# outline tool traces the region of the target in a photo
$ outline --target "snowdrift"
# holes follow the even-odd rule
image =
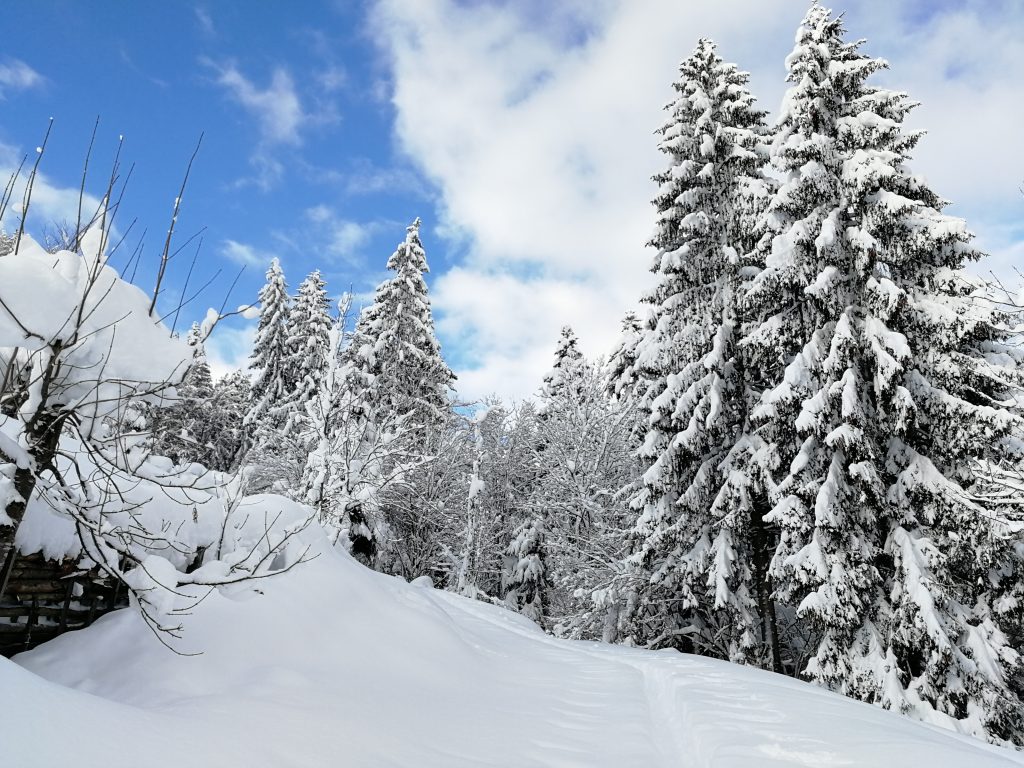
[[[1024,766],[1020,755],[921,724],[770,673],[698,658],[551,639],[526,620],[508,611],[369,571],[345,555],[330,550],[318,530],[306,532],[320,556],[284,576],[263,580],[247,592],[230,595],[214,592],[185,621],[185,636],[177,650],[199,656],[176,656],[157,642],[134,611],[122,610],[9,661],[0,659],[0,752],[3,764],[25,768],[57,765],[168,768],[184,765],[257,767],[370,766],[505,766],[655,766],[728,767],[926,765],[930,768]]]

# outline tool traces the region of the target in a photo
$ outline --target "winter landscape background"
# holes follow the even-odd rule
[[[1021,162],[1008,150],[1019,124],[1022,10],[1011,3],[852,3],[842,10],[788,0],[758,4],[454,3],[327,3],[294,15],[282,6],[40,7],[0,64],[0,167],[10,179],[0,199],[0,643],[0,738],[21,765],[202,762],[248,765],[764,765],[1017,765],[1024,738],[1024,294],[1021,283]],[[116,723],[118,750],[93,735],[99,723]],[[70,42],[41,58],[42,31]]]

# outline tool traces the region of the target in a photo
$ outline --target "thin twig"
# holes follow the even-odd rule
[[[100,119],[99,115],[97,115],[92,132],[84,163],[81,181],[78,199],[77,213],[75,231],[75,235],[73,251],[78,252],[80,243],[82,228],[82,207],[85,191],[88,167],[96,136]]]
[[[156,282],[149,310],[150,317],[154,315],[156,306],[170,255],[170,249],[174,231],[179,213],[182,200],[193,163],[199,151],[203,137],[202,132],[188,163],[179,193],[175,200],[172,215],[160,261]]]
[[[25,192],[23,198],[21,217],[15,243],[14,251],[15,255],[19,252],[20,244],[25,228],[27,216],[31,200],[32,193],[39,166],[46,149],[49,136],[54,122],[52,116],[49,121],[42,145],[37,150],[37,157],[27,183]]]

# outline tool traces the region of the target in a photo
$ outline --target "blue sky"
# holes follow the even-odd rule
[[[365,297],[384,275],[383,264],[413,217],[422,216],[439,332],[446,355],[460,376],[462,394],[521,397],[535,390],[549,361],[559,326],[573,323],[588,354],[601,354],[613,344],[619,320],[648,283],[645,243],[652,225],[650,175],[661,166],[652,135],[680,60],[703,34],[719,40],[722,53],[753,73],[752,86],[766,109],[775,110],[783,93],[783,61],[807,4],[801,0],[699,2],[587,0],[499,2],[454,0],[341,1],[332,3],[236,2],[199,3],[49,2],[7,4],[4,19],[10,34],[0,57],[0,170],[40,143],[50,115],[55,118],[37,198],[37,222],[70,215],[94,119],[101,118],[88,190],[100,194],[119,135],[124,135],[124,168],[135,165],[118,223],[133,247],[143,229],[149,264],[159,251],[181,176],[200,133],[205,134],[178,222],[179,243],[205,227],[193,287],[222,270],[212,287],[188,308],[188,321],[217,304],[239,265],[247,267],[231,303],[252,300],[271,255],[279,256],[293,288],[310,269],[320,267],[334,293],[350,287]],[[950,2],[851,0],[843,5],[851,35],[869,38],[868,51],[893,63],[881,80],[923,102],[911,122],[930,131],[916,154],[915,168],[964,216],[993,256],[982,268],[1009,277],[1024,257],[1024,202],[1017,190],[1024,178],[1024,153],[1016,151],[1024,112],[1019,73],[1024,71],[1024,4],[1004,0]],[[210,352],[220,370],[244,360],[251,325],[236,319],[218,331]],[[180,254],[166,299],[173,302],[193,251]],[[138,282],[151,285],[151,266]]]
[[[202,229],[203,244],[191,285],[200,286],[220,268],[222,276],[189,307],[191,320],[219,301],[239,266],[247,266],[232,303],[251,301],[271,255],[280,256],[293,288],[312,268],[320,268],[333,291],[369,292],[384,275],[384,262],[414,216],[432,217],[429,187],[392,145],[393,110],[388,99],[384,58],[366,33],[366,7],[356,3],[309,5],[299,15],[287,4],[270,2],[202,5],[179,3],[66,3],[15,4],[5,9],[5,24],[28,32],[7,44],[0,65],[9,68],[11,84],[2,88],[4,112],[0,127],[5,163],[40,144],[50,115],[55,121],[41,169],[55,188],[77,188],[85,152],[96,116],[101,117],[88,189],[100,195],[119,136],[124,135],[123,168],[135,164],[118,220],[121,231],[138,218],[126,242],[133,246],[145,227],[149,269],[137,277],[143,287],[151,286],[152,261],[158,255],[187,161],[201,133],[203,142],[190,178],[177,228],[178,243]],[[195,248],[189,247],[178,256],[166,304],[172,306]],[[428,228],[425,237],[432,260],[443,270],[447,253]],[[38,74],[32,82],[16,76],[21,65]],[[36,224],[51,214],[51,206],[39,205]],[[229,344],[241,340],[228,333]]]

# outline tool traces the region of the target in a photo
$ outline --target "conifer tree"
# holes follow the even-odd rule
[[[784,178],[767,211],[768,233],[760,244],[766,267],[750,288],[750,307],[760,322],[745,339],[758,368],[774,372],[754,416],[775,455],[779,478],[768,519],[783,531],[771,570],[781,592],[813,634],[805,676],[837,691],[987,738],[1020,740],[1024,714],[1011,682],[1020,672],[1020,656],[1003,634],[992,597],[1012,571],[1010,544],[993,523],[983,498],[973,494],[980,462],[1020,462],[1020,420],[1004,407],[1012,374],[1003,367],[1006,338],[992,309],[971,297],[974,286],[958,269],[978,255],[963,222],[941,213],[944,203],[906,164],[921,134],[903,129],[903,118],[914,105],[902,94],[870,85],[867,78],[887,65],[860,52],[861,42],[844,42],[842,21],[816,3],[807,14],[787,63],[791,86],[783,103],[771,159]]]
[[[441,356],[424,275],[429,269],[419,233],[421,220],[416,219],[386,265],[395,275],[377,287],[373,303],[362,312],[343,358],[351,370],[347,379],[360,391],[352,393],[371,407],[368,424],[401,424],[401,431],[413,441],[420,460],[402,471],[401,482],[393,482],[381,496],[378,518],[395,547],[385,557],[378,558],[374,566],[411,579],[429,573],[436,577],[444,551],[440,531],[453,521],[449,512],[465,498],[463,487],[467,480],[464,470],[465,432],[452,410],[448,396],[454,376]],[[444,543],[452,553],[461,547],[451,536]]]
[[[339,305],[340,315],[334,322],[324,346],[325,371],[315,396],[305,403],[305,418],[296,422],[300,426],[299,442],[308,448],[297,495],[314,509],[331,538],[367,566],[384,569],[390,556],[389,528],[382,507],[382,498],[393,486],[403,484],[405,474],[423,460],[413,453],[413,431],[406,426],[407,417],[377,412],[365,396],[372,391],[366,374],[346,358],[345,325],[350,298],[346,296]]]
[[[606,389],[609,396],[620,399],[628,399],[633,397],[640,377],[636,358],[637,348],[643,336],[643,326],[634,312],[628,312],[623,320],[620,336],[608,360],[606,368]]]
[[[306,417],[306,405],[316,397],[321,389],[333,354],[331,336],[333,321],[330,314],[330,302],[320,272],[316,269],[300,284],[297,295],[290,308],[288,319],[287,355],[283,366],[294,383],[274,411],[282,417],[286,431],[299,430],[295,422],[302,422]]]
[[[742,304],[747,256],[755,243],[746,224],[769,190],[760,172],[766,159],[764,115],[747,89],[748,75],[721,59],[712,40],[702,39],[680,67],[676,100],[668,105],[669,119],[660,130],[660,150],[668,156],[669,168],[656,176],[658,221],[651,245],[658,249],[652,269],[658,276],[658,286],[644,299],[653,309],[636,353],[644,437],[639,453],[643,469],[642,485],[632,504],[640,512],[633,534],[637,547],[629,562],[640,572],[640,591],[635,622],[637,638],[648,644],[673,645],[734,659],[781,666],[764,548],[774,543],[761,518],[756,458],[760,447],[748,429],[749,383],[739,346],[743,323]]]
[[[374,392],[369,397],[376,409],[391,414],[411,413],[411,424],[428,425],[443,421],[448,410],[448,393],[455,377],[441,356],[440,345],[436,337],[427,286],[423,276],[429,269],[419,233],[420,222],[418,218],[407,229],[407,236],[388,260],[387,268],[396,274],[377,288],[373,303],[361,313],[347,358],[366,375]]]
[[[544,377],[540,395],[542,399],[540,414],[543,419],[549,405],[579,395],[583,377],[588,365],[578,346],[578,340],[571,326],[563,326],[556,348],[554,366]]]
[[[209,468],[210,440],[216,435],[210,405],[214,389],[212,377],[203,346],[199,323],[193,323],[186,341],[193,350],[193,358],[180,384],[176,388],[176,399],[173,405],[154,411],[151,431],[155,438],[153,449],[154,453],[168,457],[179,464],[200,463]]]
[[[542,518],[535,518],[522,526],[506,552],[514,564],[505,584],[505,602],[512,608],[541,626],[545,627],[548,610],[548,581],[546,563],[547,559],[544,522]]]
[[[211,405],[211,433],[208,439],[210,447],[208,458],[208,467],[220,471],[231,471],[236,469],[245,445],[243,423],[249,408],[250,381],[243,371],[235,371],[226,375],[215,383]]]
[[[290,302],[284,275],[278,259],[274,258],[266,274],[266,282],[259,293],[260,317],[249,367],[252,373],[251,406],[244,423],[259,437],[258,432],[273,432],[280,429],[283,424],[278,408],[285,400],[291,389],[292,376],[287,366],[289,348],[288,341],[289,336],[288,319]]]

